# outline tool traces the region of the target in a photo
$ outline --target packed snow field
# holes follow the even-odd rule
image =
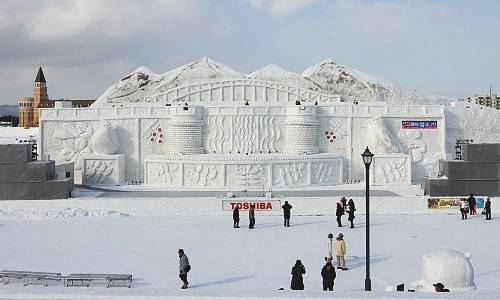
[[[188,299],[234,298],[243,299],[254,297],[270,299],[275,298],[371,298],[383,299],[394,298],[469,298],[500,299],[500,262],[497,252],[500,242],[491,237],[498,236],[500,219],[485,221],[482,215],[473,216],[468,220],[461,220],[458,213],[452,214],[395,215],[374,215],[371,219],[371,260],[373,293],[364,292],[364,253],[365,221],[362,215],[355,219],[356,228],[337,227],[334,216],[291,216],[291,227],[283,228],[281,216],[256,216],[256,229],[248,230],[246,215],[242,215],[241,228],[233,230],[231,216],[178,216],[156,217],[92,216],[67,219],[21,220],[0,220],[0,235],[2,250],[0,269],[26,270],[69,273],[130,273],[135,277],[131,288],[105,288],[104,283],[91,283],[90,287],[64,287],[61,282],[50,283],[48,287],[23,286],[21,281],[0,286],[0,299],[116,299],[121,298],[154,299],[158,298],[177,299],[182,296]],[[385,292],[385,287],[403,283],[407,284],[421,278],[422,255],[439,248],[449,248],[472,254],[471,261],[474,267],[477,291],[453,292],[449,294],[398,292]],[[344,233],[347,247],[347,271],[337,270],[334,292],[322,292],[320,270],[324,263],[325,245],[328,233],[336,234]],[[181,283],[178,277],[178,248],[184,248],[192,266],[189,276],[190,289],[180,290]],[[307,272],[304,277],[305,291],[290,291],[291,268],[296,259],[301,259]]]

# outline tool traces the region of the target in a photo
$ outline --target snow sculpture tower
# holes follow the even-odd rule
[[[315,154],[319,152],[317,132],[319,122],[317,118],[317,106],[308,106],[296,105],[294,106],[286,106],[285,132],[285,139],[284,152],[290,154]]]
[[[167,150],[169,154],[200,154],[204,153],[203,139],[204,135],[203,130],[202,107],[190,106],[184,106],[182,107],[177,107],[175,112],[168,121],[170,136],[168,139]]]

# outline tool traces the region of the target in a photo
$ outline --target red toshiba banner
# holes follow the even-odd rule
[[[250,209],[251,205],[255,205],[255,210],[264,211],[277,211],[281,210],[281,200],[222,200],[222,207],[223,211],[230,211],[234,210],[237,206],[239,210],[247,211]]]

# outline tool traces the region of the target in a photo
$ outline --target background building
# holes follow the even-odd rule
[[[499,96],[495,93],[493,93],[490,88],[490,92],[489,95],[483,96],[478,96],[478,95],[470,97],[467,98],[469,102],[489,107],[495,108],[500,110],[500,96]]]
[[[22,97],[18,99],[19,109],[19,127],[32,126],[38,126],[39,120],[39,108],[49,108],[54,107],[55,102],[60,100],[50,100],[48,96],[46,80],[42,68],[39,67],[34,84],[33,97]],[[79,100],[63,99],[66,101],[70,101],[73,107],[89,107],[96,99],[84,100],[77,99]]]

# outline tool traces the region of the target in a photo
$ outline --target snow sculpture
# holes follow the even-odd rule
[[[105,120],[101,120],[100,126],[94,134],[90,140],[90,144],[94,154],[98,154],[109,155],[116,154],[119,150],[120,144],[119,146],[118,138],[114,129],[109,122]]]
[[[287,116],[284,123],[286,132],[285,139],[285,153],[294,154],[301,154],[305,153],[310,154],[314,154],[319,152],[317,133],[317,129],[319,122],[317,119],[317,110],[315,106],[297,106],[288,106],[286,109]]]
[[[399,143],[395,137],[395,136],[387,126],[382,116],[377,116],[370,118],[368,126],[368,132],[372,133],[369,137],[369,141],[370,149],[375,153],[393,153],[400,152],[400,148]]]
[[[453,291],[475,290],[476,286],[474,280],[474,271],[470,260],[471,256],[470,252],[465,254],[451,249],[440,249],[423,256],[423,266],[422,264],[423,278],[411,284],[415,286],[416,290],[423,291],[434,291],[433,284],[440,282],[443,283],[445,287]]]

